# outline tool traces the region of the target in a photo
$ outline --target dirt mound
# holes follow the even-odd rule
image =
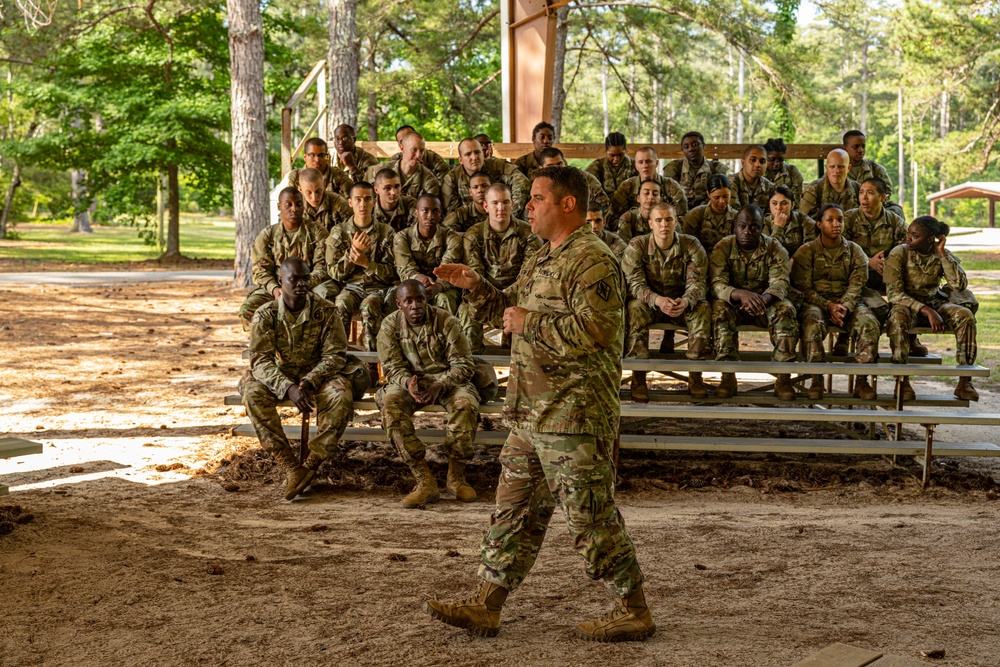
[[[34,520],[34,515],[27,512],[19,505],[10,505],[6,506],[0,506],[0,536],[7,535],[11,533],[19,525],[23,525],[29,523]]]

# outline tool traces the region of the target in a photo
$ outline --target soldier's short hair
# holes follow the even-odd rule
[[[312,168],[305,168],[298,171],[298,179],[300,184],[324,184],[324,179],[323,175],[319,170]]]
[[[485,178],[492,183],[492,177],[485,171],[480,170],[473,173],[469,178],[470,183],[472,179],[479,178]]]
[[[784,153],[787,151],[787,147],[782,138],[769,138],[763,147],[766,153],[775,152]]]
[[[703,146],[705,142],[704,136],[700,132],[694,131],[690,131],[683,135],[681,139],[681,144],[686,139],[691,137],[698,138]]]
[[[390,167],[386,166],[378,170],[375,176],[375,184],[378,184],[388,179],[396,178],[400,178],[399,173]]]
[[[672,210],[676,217],[677,213],[677,208],[675,204],[669,201],[660,201],[652,206],[650,210],[651,212],[660,209],[667,209]]]
[[[765,147],[761,145],[754,144],[752,145],[748,145],[745,149],[743,153],[743,159],[746,159],[752,150],[756,149],[760,149],[766,155],[767,151]]]
[[[420,195],[417,199],[415,203],[416,206],[419,206],[420,201],[426,199],[430,199],[435,200],[441,205],[442,201],[440,196],[425,192]]]
[[[349,191],[349,196],[353,196],[355,190],[362,189],[371,191],[374,195],[374,187],[371,183],[361,180],[363,181],[357,181],[353,183]]]
[[[405,135],[401,140],[401,143],[406,143],[413,140],[417,139],[424,140],[424,136],[415,130],[413,130]]]
[[[836,203],[831,202],[823,205],[820,209],[818,216],[817,221],[821,221],[826,212],[831,209],[838,209],[843,215],[843,209],[840,205]]]
[[[743,206],[737,214],[737,218],[741,215],[748,215],[753,216],[753,218],[762,223],[764,215],[762,209],[754,203]]]
[[[402,125],[397,128],[394,136],[398,137],[399,133],[405,130],[408,130],[412,132],[416,132],[416,129],[411,125]]]
[[[557,158],[561,160],[565,159],[563,154],[561,150],[557,148],[553,147],[549,147],[544,149],[540,152],[539,157],[540,161],[544,161],[548,159]]]
[[[636,157],[640,152],[644,152],[651,153],[654,159],[658,159],[658,155],[656,150],[651,146],[644,146],[635,151]]]
[[[352,137],[356,137],[356,131],[354,127],[348,124],[344,123],[337,126],[334,130],[334,134],[343,129],[347,129]]]
[[[534,127],[532,131],[532,140],[542,129],[548,129],[554,133],[555,129],[552,124],[544,121],[537,123]]]
[[[325,150],[329,147],[326,141],[320,137],[311,137],[307,139],[303,147],[303,152],[308,151],[309,148],[313,146],[318,146]]]
[[[472,138],[474,139],[482,145],[484,144],[489,145],[493,143],[491,139],[486,133],[481,133]]]
[[[706,181],[706,192],[710,193],[717,189],[726,188],[733,188],[730,179],[724,174],[711,174]]]
[[[477,139],[473,137],[467,137],[462,139],[459,143],[459,153],[461,156],[462,146],[467,142],[474,142],[479,143]],[[481,149],[483,147],[479,144]]]
[[[858,136],[865,138],[865,134],[859,130],[850,130],[845,132],[842,138],[843,145],[846,145],[849,139]]]
[[[504,183],[500,181],[498,181],[491,184],[487,191],[487,196],[490,192],[497,191],[510,195],[511,191],[509,187]]]
[[[661,183],[657,179],[653,178],[649,178],[641,181],[639,185],[640,190],[645,184],[650,183],[656,185],[658,190],[662,190]]]
[[[871,177],[866,179],[862,183],[862,185],[866,183],[871,183],[879,193],[879,194],[884,196],[888,194],[888,186],[885,181],[880,178],[876,177]]]
[[[302,199],[302,195],[297,188],[290,186],[284,188],[279,192],[278,197],[279,202],[284,196],[289,195],[293,195]]]
[[[400,282],[397,288],[397,294],[400,294],[403,290],[405,288],[419,292],[426,296],[426,290],[424,286],[420,281],[413,279],[408,279]]]
[[[605,208],[598,203],[591,201],[588,207],[587,212],[589,213],[593,212],[597,212],[601,213],[601,218],[605,217]]]
[[[605,139],[605,148],[618,147],[626,148],[627,144],[625,135],[619,132],[610,132]]]
[[[780,194],[790,201],[794,202],[794,196],[791,190],[788,186],[783,185],[779,185],[774,188],[772,194],[772,198],[774,194]]]
[[[585,218],[584,206],[590,201],[589,185],[583,171],[571,166],[551,166],[540,168],[534,172],[532,180],[534,181],[544,177],[552,182],[552,190],[555,196],[560,199],[570,196],[574,197],[576,201],[576,209],[579,213],[580,218]]]
[[[946,236],[950,233],[950,227],[945,223],[939,221],[935,218],[931,216],[919,216],[912,221],[911,224],[916,224],[926,231],[931,237]]]

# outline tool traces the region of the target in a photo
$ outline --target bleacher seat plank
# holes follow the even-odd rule
[[[23,438],[0,438],[0,458],[11,458],[28,455],[42,453],[43,449],[42,444],[24,439]]]
[[[840,643],[836,643],[825,648],[819,652],[792,665],[792,667],[866,667],[882,657],[881,653]]]

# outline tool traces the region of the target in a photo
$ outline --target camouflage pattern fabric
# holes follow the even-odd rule
[[[402,195],[416,200],[424,194],[440,196],[440,183],[433,171],[422,164],[418,162],[417,167],[409,177],[405,176],[400,168],[399,159],[395,159],[388,162],[379,163],[367,169],[365,176],[365,180],[370,183],[374,183],[376,175],[383,169],[390,168],[398,174],[401,181],[401,189]]]
[[[638,196],[641,186],[641,177],[634,176],[621,184],[611,197],[611,210],[608,219],[619,217],[638,206]],[[676,180],[656,174],[655,179],[660,184],[660,201],[674,204],[678,218],[682,218],[688,211],[688,206],[685,191]]]
[[[906,241],[907,226],[901,217],[883,207],[878,217],[874,220],[869,219],[859,207],[845,212],[843,234],[845,238],[858,244],[870,259],[882,251],[887,259],[891,250]],[[885,295],[885,285],[882,274],[870,270],[867,287]]]
[[[425,149],[421,161],[422,165],[428,169],[433,173],[440,183],[447,174],[451,167],[447,161],[437,153],[429,149]],[[390,161],[399,161],[402,153],[398,152],[390,157]]]
[[[615,256],[621,261],[628,244],[618,235],[605,229],[603,229],[599,237],[612,251]]]
[[[399,232],[415,224],[416,220],[416,199],[406,196],[401,196],[395,208],[391,211],[387,211],[382,208],[376,199],[372,217],[374,222],[386,225],[394,232]]]
[[[859,206],[858,196],[860,184],[854,180],[848,179],[843,190],[838,193],[830,185],[826,177],[816,180],[805,186],[798,208],[799,212],[815,220],[819,220],[819,213],[822,207],[829,203],[838,204],[845,212]]]
[[[324,175],[324,188],[325,190],[339,195],[343,197],[348,197],[350,188],[354,181],[348,173],[336,166],[332,165],[328,165],[327,171]],[[299,175],[300,169],[292,169],[287,176],[287,182],[289,187],[299,188]]]
[[[683,233],[694,237],[699,240],[706,252],[710,252],[721,239],[733,233],[733,223],[737,214],[736,210],[730,207],[720,214],[715,212],[710,205],[706,204],[692,208],[685,217],[682,228]]]
[[[327,232],[335,226],[353,218],[353,212],[345,198],[337,193],[326,191],[323,200],[320,205],[315,207],[303,198],[304,208],[303,222],[308,223]]]
[[[791,164],[785,163],[780,171],[776,173],[766,170],[763,175],[773,182],[775,187],[784,185],[790,189],[793,195],[792,208],[797,207],[802,195],[804,184],[803,176],[797,167]]]
[[[513,211],[517,213],[523,209],[530,193],[530,183],[517,167],[499,158],[485,158],[481,170],[489,175],[492,183],[502,182],[510,188],[513,205]],[[469,191],[469,176],[462,165],[458,165],[448,172],[441,184],[441,194],[446,211],[451,211],[473,201]]]
[[[535,170],[541,168],[541,164],[539,162],[533,151],[532,151],[516,159],[513,163],[530,182]]]
[[[416,224],[397,233],[393,241],[393,251],[397,275],[401,281],[413,278],[418,274],[434,278],[433,269],[445,263],[461,263],[463,259],[463,236],[439,225],[431,239],[425,240],[420,235]],[[461,296],[460,291],[444,281],[438,281],[444,290],[432,298],[433,305],[443,308],[451,314],[456,314]]]
[[[487,211],[480,212],[476,207],[475,202],[471,201],[448,213],[444,218],[441,225],[455,232],[462,234],[476,224],[487,221],[489,216]]]
[[[648,218],[643,218],[640,212],[639,208],[635,207],[623,214],[618,220],[618,229],[617,234],[626,244],[630,242],[632,238],[650,234],[652,231]]]
[[[750,204],[755,204],[765,212],[769,210],[769,201],[774,190],[775,184],[764,176],[760,177],[756,186],[750,186],[746,180],[742,170],[731,179],[732,187],[731,195],[733,204],[739,204],[733,208],[741,209]]]
[[[799,247],[814,240],[817,234],[815,222],[809,217],[796,210],[792,210],[784,227],[779,227],[775,225],[771,214],[765,215],[763,233],[773,238],[783,246],[791,258]]]
[[[377,165],[378,161],[376,157],[361,147],[356,145],[353,153],[355,165],[353,169],[341,169],[347,172],[354,182],[356,182],[364,180],[365,172],[370,168]],[[338,158],[336,152],[333,152],[333,158]]]
[[[616,169],[606,157],[596,159],[588,165],[585,171],[593,175],[601,185],[608,197],[612,196],[623,183],[630,178],[638,176],[632,158],[626,155]]]
[[[701,166],[694,169],[685,158],[671,160],[663,169],[663,175],[677,181],[683,189],[686,197],[689,211],[697,207],[708,203],[707,183],[708,177],[714,174],[727,174],[730,168],[724,163],[717,160],[704,159]]]

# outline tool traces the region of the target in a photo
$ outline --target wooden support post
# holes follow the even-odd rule
[[[990,199],[989,206],[989,227],[994,229],[995,225],[996,199]]]
[[[934,424],[925,424],[925,450],[923,459],[923,476],[922,485],[925,490],[929,482],[930,468],[932,457]]]
[[[908,376],[896,376],[896,410],[899,411],[903,410],[903,397],[902,384],[905,379],[908,379]],[[895,423],[894,440],[898,441],[902,440],[901,433],[902,423]]]
[[[283,178],[292,168],[292,153],[293,149],[292,130],[292,108],[284,107],[281,112],[281,117],[282,121],[281,128],[281,172]]]

